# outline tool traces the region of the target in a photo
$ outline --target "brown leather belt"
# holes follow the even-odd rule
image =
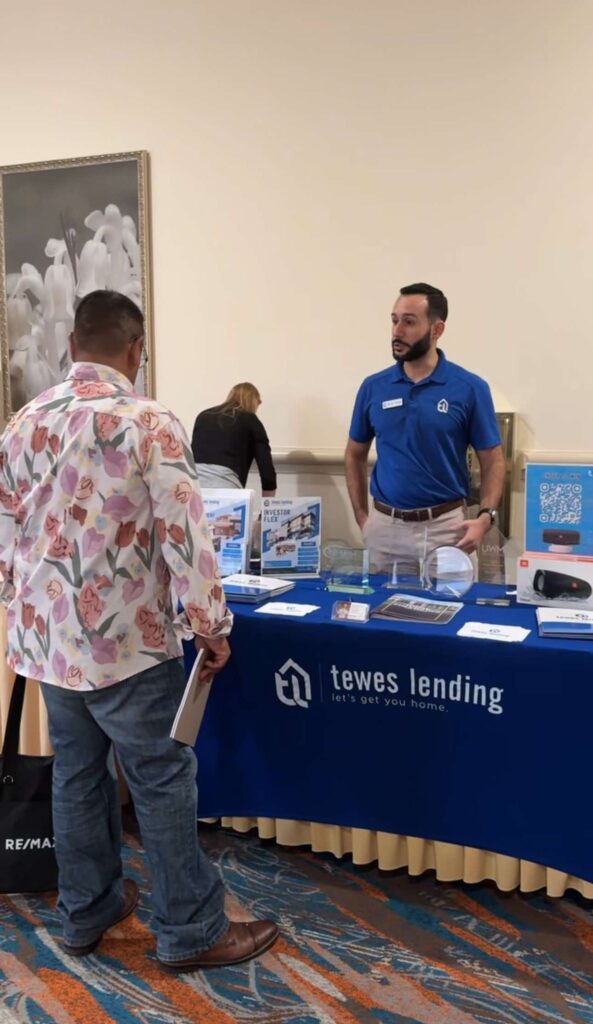
[[[381,513],[388,515],[392,518],[400,519],[405,522],[423,522],[432,520],[448,512],[465,505],[465,500],[461,498],[455,500],[437,505],[432,507],[409,510],[405,510],[397,509],[378,501],[374,498],[374,507]]]

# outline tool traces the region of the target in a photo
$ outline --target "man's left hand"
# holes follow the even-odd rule
[[[490,519],[487,515],[483,514],[476,519],[468,519],[455,529],[462,535],[456,546],[469,554],[475,551],[480,542],[482,541],[491,526]]]
[[[204,637],[200,635],[196,635],[194,642],[197,651],[204,648],[205,654],[204,660],[199,672],[199,680],[202,682],[208,680],[225,666],[230,656],[230,647],[228,641],[225,637]]]

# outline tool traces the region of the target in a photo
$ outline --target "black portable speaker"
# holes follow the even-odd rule
[[[549,570],[537,570],[534,576],[533,587],[536,592],[549,599],[562,598],[575,598],[581,600],[586,600],[591,596],[592,588],[588,582],[577,577]]]

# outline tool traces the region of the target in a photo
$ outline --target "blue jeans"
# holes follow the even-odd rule
[[[123,903],[121,848],[121,810],[117,783],[109,764],[110,749],[113,744],[132,795],[143,842],[154,879],[152,896],[158,958],[168,961],[183,959],[213,946],[229,926],[224,911],[224,891],[220,875],[200,849],[197,836],[196,758],[192,749],[170,739],[169,733],[185,684],[182,660],[172,659],[120,682],[100,690],[77,692],[43,682],[42,690],[48,713],[50,736],[55,754],[53,778],[53,816],[59,876],[58,908],[63,920],[65,942],[79,946],[93,941],[119,917]]]

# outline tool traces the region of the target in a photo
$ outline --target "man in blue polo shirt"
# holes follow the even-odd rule
[[[448,311],[447,299],[439,289],[422,283],[403,287],[392,311],[392,349],[395,365],[364,379],[356,398],[345,457],[346,480],[354,513],[372,562],[379,571],[390,571],[395,560],[421,556],[423,547],[431,548],[443,544],[455,545],[471,554],[492,525],[503,492],[504,462],[491,394],[487,382],[448,360],[436,344],[444,332]],[[480,504],[477,518],[467,519],[466,507],[469,483],[466,452],[472,444],[479,460],[481,479]],[[369,448],[376,438],[377,459],[370,485],[373,506],[369,516],[367,469]]]

